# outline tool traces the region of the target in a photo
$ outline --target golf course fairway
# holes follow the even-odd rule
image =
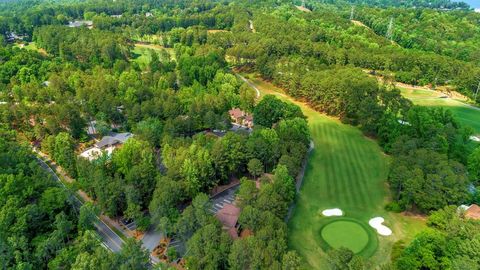
[[[389,167],[390,158],[382,152],[376,141],[364,136],[358,128],[341,123],[338,119],[327,116],[312,109],[305,104],[294,100],[278,88],[252,74],[243,75],[260,90],[261,96],[272,94],[282,99],[299,105],[308,119],[312,139],[315,146],[309,157],[302,186],[296,198],[296,204],[288,224],[288,244],[290,249],[297,251],[303,262],[302,269],[327,269],[326,253],[330,247],[345,246],[355,251],[360,255],[371,260],[373,264],[379,265],[390,261],[390,253],[393,243],[401,239],[407,242],[418,232],[425,227],[425,222],[420,218],[414,218],[385,211],[384,206],[388,199],[388,188],[386,183]],[[385,224],[393,230],[392,236],[380,236],[368,225],[368,221],[375,216],[385,217]],[[339,207],[344,213],[344,217],[327,217],[322,215],[322,210]],[[348,219],[348,222],[339,222]]]

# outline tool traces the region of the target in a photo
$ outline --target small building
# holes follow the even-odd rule
[[[106,148],[112,146],[117,146],[122,144],[131,137],[133,137],[133,134],[128,132],[124,133],[120,133],[110,132],[109,135],[103,137],[100,141],[95,144],[95,146],[101,149]]]
[[[80,156],[85,158],[91,161],[96,159],[103,155],[103,153],[108,153],[106,154],[111,155],[115,149],[124,143],[130,138],[134,135],[131,133],[116,133],[112,132],[108,134],[110,135],[105,136],[98,142],[94,146],[89,148],[80,154]]]
[[[476,220],[480,220],[480,206],[479,206],[475,204],[471,204],[465,211],[465,217],[468,218]]]
[[[238,228],[237,224],[240,213],[240,208],[237,207],[233,204],[225,204],[223,208],[219,210],[216,214],[217,219],[222,223],[223,227],[224,230],[228,231],[229,235],[234,239],[238,239]]]
[[[74,21],[70,21],[68,25],[68,27],[74,28],[83,26],[87,26],[87,28],[92,29],[93,27],[93,21],[89,20],[78,20]]]
[[[153,17],[153,13],[149,12],[146,12],[145,15],[147,17]]]
[[[28,36],[24,35],[19,35],[14,32],[9,32],[11,33],[6,33],[6,41],[9,42],[22,41]]]
[[[245,112],[238,108],[234,108],[228,111],[231,119],[233,123],[251,128],[253,127],[253,116]]]

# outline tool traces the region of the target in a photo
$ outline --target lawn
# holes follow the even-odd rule
[[[42,48],[38,48],[35,43],[36,42],[29,42],[28,45],[21,45],[17,43],[14,46],[16,47],[25,49],[30,50],[37,51],[42,54],[45,55],[47,55],[47,52]]]
[[[174,52],[172,48],[164,48],[163,46],[151,44],[146,44],[136,43],[132,51],[133,55],[134,55],[133,60],[133,61],[137,62],[140,66],[140,67],[144,68],[150,63],[151,59],[152,52],[156,52],[159,57],[160,61],[162,61],[162,51],[164,50],[169,54],[172,59],[176,59],[174,57]]]
[[[336,234],[322,240],[322,228],[331,221],[349,219],[362,226],[369,237],[364,251],[358,253],[370,258],[374,265],[379,265],[389,261],[391,248],[395,241],[403,239],[407,242],[418,232],[425,227],[424,221],[420,218],[388,213],[383,209],[389,194],[386,183],[390,158],[383,153],[375,141],[364,136],[359,129],[342,123],[338,120],[315,111],[304,104],[293,100],[276,87],[253,76],[249,76],[251,80],[260,89],[262,94],[273,94],[281,98],[295,103],[301,107],[309,122],[310,130],[315,147],[309,158],[304,181],[296,200],[296,206],[288,225],[288,239],[289,247],[297,251],[303,259],[305,269],[326,269],[324,242],[337,241],[348,241],[343,244],[355,248],[365,241],[363,233],[352,232],[352,226],[345,223],[338,223],[331,232],[340,231],[343,226],[343,232],[349,237],[345,238]],[[385,218],[385,225],[391,228],[394,233],[390,236],[380,236],[368,225],[368,221],[377,215]],[[345,217],[325,217],[320,214],[324,209],[340,207],[344,212]]]
[[[411,100],[414,104],[424,106],[441,107],[446,108],[452,111],[458,120],[461,124],[467,126],[471,126],[474,130],[476,134],[480,134],[480,109],[464,103],[458,100],[450,98],[441,98],[442,94],[438,92],[431,90],[415,89],[411,89],[403,88],[399,87],[401,91],[403,96]]]

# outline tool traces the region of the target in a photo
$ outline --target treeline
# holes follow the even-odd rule
[[[465,11],[445,12],[428,9],[406,9],[392,8],[388,9],[368,8],[360,8],[355,14],[356,19],[361,21],[371,28],[378,34],[383,36],[386,34],[390,19],[393,19],[392,39],[404,48],[421,50],[433,52],[476,64],[480,58],[480,54],[477,49],[479,45],[479,34],[477,22],[480,17],[478,13]]]
[[[149,262],[149,256],[134,239],[127,241],[119,254],[111,253],[101,246],[93,227],[94,218],[89,206],[83,206],[80,210],[73,208],[71,194],[65,190],[50,176],[43,170],[35,159],[30,149],[18,143],[17,133],[10,131],[2,124],[0,128],[0,157],[2,161],[0,165],[0,204],[0,265],[5,269],[21,268],[26,269],[38,268],[43,269],[115,269],[147,269]]]
[[[90,30],[83,27],[75,28],[70,28],[63,26],[45,26],[34,29],[33,39],[39,47],[43,48],[49,53],[56,56],[61,56],[66,61],[70,61],[78,63],[82,66],[90,66],[102,64],[107,67],[112,67],[116,60],[127,60],[130,53],[130,46],[122,36],[103,31],[99,31],[94,29]]]
[[[395,243],[392,253],[395,268],[400,270],[415,269],[478,269],[480,266],[479,254],[480,222],[465,217],[463,212],[458,210],[456,206],[448,206],[432,213],[427,220],[428,229],[418,234],[407,247],[403,241]]]
[[[310,13],[302,13],[286,8],[277,8],[269,14],[254,16],[253,21],[257,33],[251,33],[248,29],[234,28],[238,31],[233,38],[233,43],[227,47],[227,55],[233,57],[235,63],[248,63],[254,61],[260,63],[262,75],[270,79],[281,74],[295,73],[295,69],[301,69],[305,71],[317,69],[330,65],[352,65],[363,69],[374,70],[387,77],[392,77],[397,81],[418,85],[431,84],[435,86],[448,84],[455,86],[457,90],[472,97],[478,83],[476,79],[480,73],[480,68],[474,64],[454,59],[449,57],[423,51],[401,48],[392,44],[385,38],[376,34],[364,27],[357,26],[346,19],[334,8],[327,6],[325,10],[321,10]],[[248,26],[244,21],[238,21],[243,25]],[[296,23],[299,19],[304,23]],[[295,39],[291,33],[295,33]]]
[[[283,50],[276,50],[282,41],[278,41],[268,47],[268,51],[262,52],[255,62],[254,68],[261,74],[286,90],[288,94],[307,102],[315,109],[340,118],[344,122],[359,126],[366,134],[377,136],[386,152],[394,156],[395,161],[392,165],[389,180],[395,201],[386,207],[395,211],[409,210],[427,213],[441,208],[447,205],[472,202],[472,195],[468,190],[473,179],[469,179],[466,166],[468,156],[471,149],[467,147],[471,130],[460,126],[449,111],[416,107],[400,95],[400,91],[387,84],[379,85],[378,81],[359,69],[348,66],[339,66],[334,62],[320,62],[316,59],[301,59],[295,56],[295,49],[291,45],[296,41],[282,43],[290,46]],[[302,27],[293,23],[290,30],[282,29],[282,22],[274,28],[266,28],[264,18],[256,26],[257,31],[276,32],[275,38],[288,31],[302,32]],[[281,54],[288,54],[288,56],[277,57]],[[246,63],[248,67],[253,63]],[[262,54],[273,56],[268,57]],[[434,164],[430,163],[434,159]],[[237,63],[242,64],[241,60]]]
[[[391,0],[347,0],[345,1],[353,4],[366,5],[381,7],[403,7],[426,8],[452,9],[470,9],[470,6],[466,3],[461,1],[441,0],[405,0],[401,1]]]

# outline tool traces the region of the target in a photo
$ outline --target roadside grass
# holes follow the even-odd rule
[[[480,134],[480,108],[474,107],[470,105],[466,104],[461,101],[455,99],[449,98],[440,98],[444,95],[436,91],[430,90],[414,89],[410,89],[398,87],[400,90],[403,96],[411,100],[414,104],[422,106],[437,107],[442,107],[451,110],[461,124],[465,126],[471,126],[474,130],[475,134]]]
[[[319,240],[321,225],[328,220],[340,220],[346,218],[354,219],[360,224],[367,224],[370,219],[377,216],[385,217],[385,225],[392,229],[393,234],[387,237],[378,235],[369,225],[366,230],[375,241],[369,241],[366,248],[372,251],[359,254],[369,258],[372,264],[376,266],[389,262],[392,245],[397,241],[402,239],[407,243],[420,231],[426,227],[423,218],[411,217],[385,211],[384,206],[388,200],[388,188],[386,183],[390,159],[381,149],[375,141],[364,136],[358,128],[343,124],[339,120],[317,112],[301,102],[293,100],[280,89],[267,82],[257,78],[254,74],[242,74],[258,87],[262,95],[272,94],[282,99],[299,105],[308,119],[311,134],[315,147],[309,158],[303,184],[296,199],[296,206],[288,225],[288,240],[289,248],[297,251],[303,259],[303,269],[326,269],[325,250]],[[322,217],[321,212],[326,209],[337,207],[344,211],[345,217]],[[353,242],[362,240],[354,234],[349,234]],[[348,233],[348,227],[344,233]]]

